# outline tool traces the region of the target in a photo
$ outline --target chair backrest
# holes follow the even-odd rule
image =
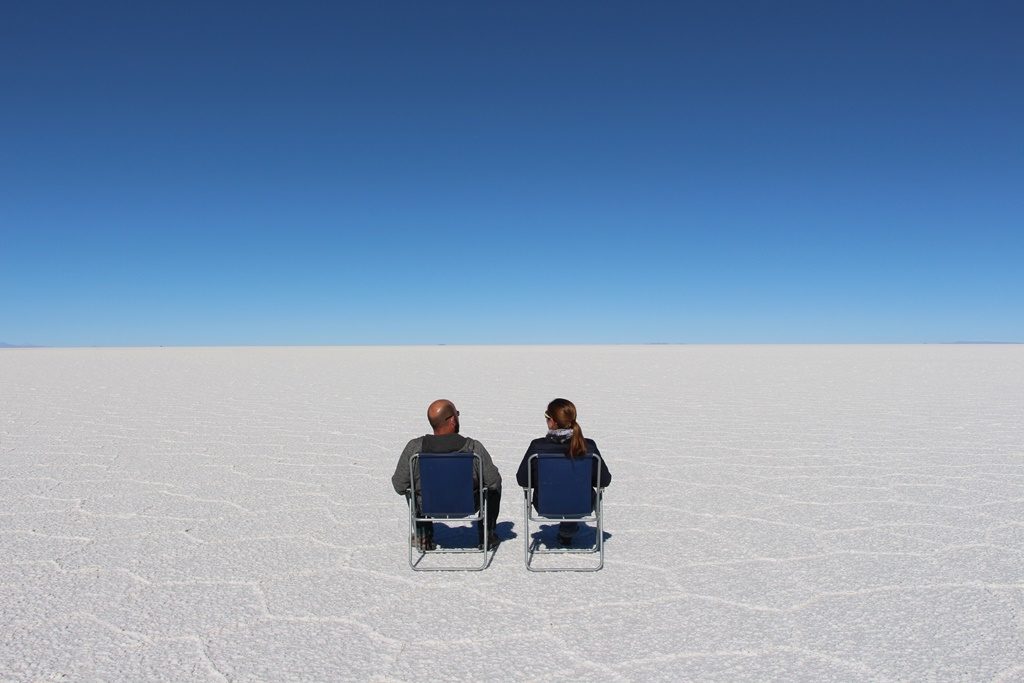
[[[477,497],[474,493],[474,462],[478,456],[471,453],[457,452],[438,454],[422,453],[414,456],[419,472],[420,512],[425,515],[471,515],[476,511]]]
[[[598,456],[590,454],[573,458],[562,454],[542,454],[536,454],[537,462],[537,480],[532,484],[537,490],[537,509],[540,514],[556,516],[563,515],[589,515],[593,510],[593,488],[595,484],[595,470],[599,470]]]

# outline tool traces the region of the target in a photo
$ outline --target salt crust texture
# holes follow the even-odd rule
[[[1,350],[0,359],[0,680],[569,680],[1024,680],[1024,346],[652,346],[648,347],[482,347]],[[505,540],[484,572],[417,574],[407,569],[405,508],[388,481],[405,440],[425,432],[424,406],[442,395],[458,403],[464,433],[484,441],[506,479],[501,521]],[[585,433],[599,442],[615,477],[607,497],[607,565],[597,574],[529,574],[522,565],[522,504],[513,474],[528,441],[544,432],[544,404],[557,395],[576,401]]]

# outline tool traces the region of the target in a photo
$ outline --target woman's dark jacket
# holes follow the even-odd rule
[[[517,482],[524,488],[528,485],[527,472],[527,465],[531,455],[542,453],[560,453],[568,457],[569,443],[556,441],[550,437],[545,436],[532,441],[525,453],[517,472]],[[601,488],[607,487],[611,481],[611,475],[602,456],[600,460],[601,464],[600,478],[599,480]],[[601,455],[596,443],[590,439],[584,439],[588,454],[594,454]],[[535,487],[537,480],[536,461],[533,460],[531,477]]]

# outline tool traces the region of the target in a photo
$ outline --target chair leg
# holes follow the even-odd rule
[[[428,551],[420,550],[418,557],[415,557],[414,548],[410,542],[409,559],[410,568],[415,571],[480,571],[488,567],[496,552],[489,550],[486,543],[482,549],[453,549],[445,550],[439,549]],[[481,564],[477,566],[419,566],[421,561],[428,555],[439,554],[473,554],[479,552],[481,556]],[[486,525],[487,504],[485,500],[482,507],[479,519],[476,523],[480,525]],[[416,523],[415,515],[410,513],[410,529],[414,535]],[[473,522],[473,519],[461,521]]]
[[[408,550],[408,560],[410,568],[414,570],[418,570],[416,565],[422,560],[425,554],[420,548],[414,546],[412,539],[416,538],[415,504],[410,496],[408,500],[409,510],[409,530],[407,536]],[[420,550],[419,557],[414,559],[414,551]]]
[[[524,489],[524,560],[526,568],[531,571],[531,558],[530,547],[531,543],[530,526],[530,498],[529,489]]]
[[[594,502],[594,516],[587,520],[595,525],[596,537],[594,548],[590,550],[565,550],[539,551],[536,544],[531,543],[530,524],[531,520],[530,507],[530,496],[524,491],[524,525],[525,529],[524,558],[527,569],[532,572],[553,572],[560,571],[583,572],[592,572],[602,570],[604,563],[603,528],[603,497],[600,491]],[[587,554],[597,553],[599,562],[593,566],[575,567],[565,566],[543,567],[534,567],[535,554]]]

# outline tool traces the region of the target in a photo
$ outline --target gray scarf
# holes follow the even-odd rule
[[[554,429],[548,431],[547,436],[558,443],[566,443],[570,441],[573,435],[573,429]]]

